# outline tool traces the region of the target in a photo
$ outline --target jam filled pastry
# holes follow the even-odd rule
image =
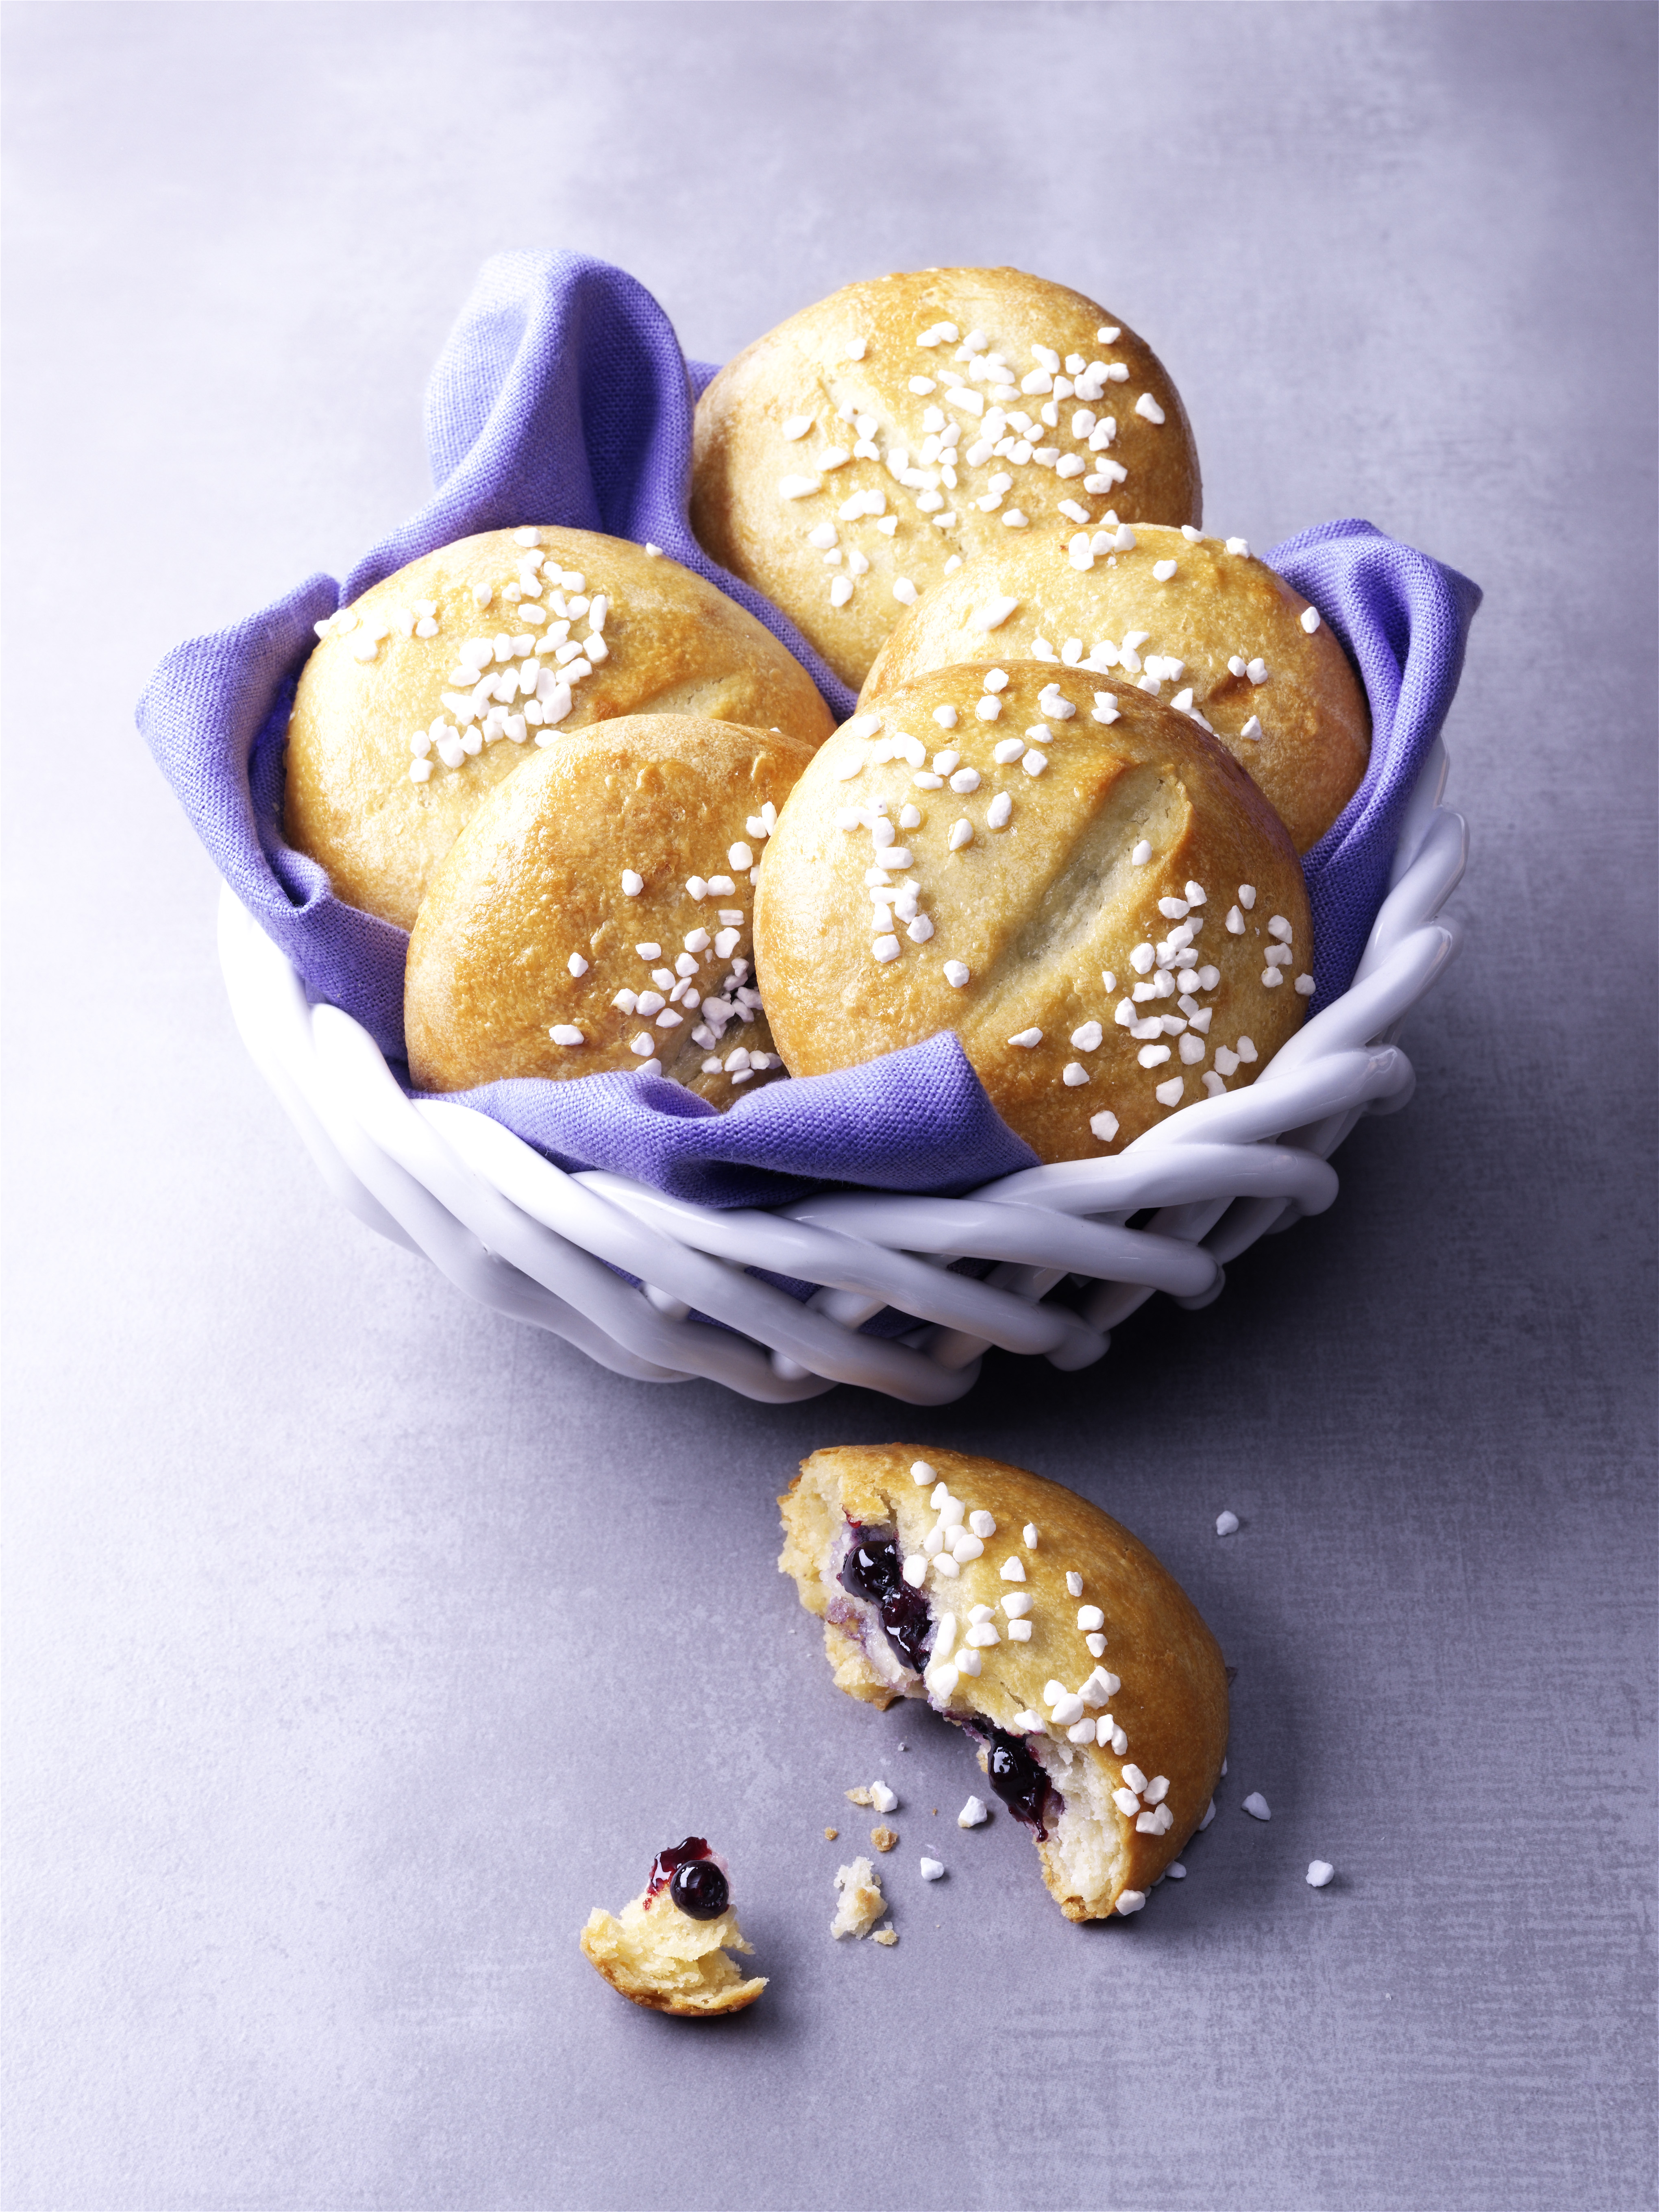
[[[1133,1535],[1076,1493],[1012,1466],[940,1449],[897,1444],[818,1450],[781,1501],[786,1539],[780,1567],[795,1579],[804,1606],[823,1620],[826,1654],[840,1688],[883,1709],[902,1697],[921,1699],[976,1740],[981,1771],[1010,1812],[1033,1832],[1048,1888],[1072,1921],[1133,1914],[1209,1814],[1228,1736],[1227,1673],[1215,1640],[1180,1587]]]

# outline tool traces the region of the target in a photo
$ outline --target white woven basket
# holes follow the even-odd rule
[[[1466,864],[1464,821],[1439,805],[1448,761],[1437,742],[1409,803],[1388,891],[1351,989],[1304,1026],[1244,1090],[1182,1108],[1115,1157],[1034,1167],[955,1200],[869,1191],[824,1194],[769,1210],[717,1210],[677,1200],[615,1172],[564,1173],[499,1124],[463,1105],[405,1097],[369,1035],[338,1008],[309,1003],[296,972],[227,890],[219,906],[220,957],[238,1030],[339,1199],[366,1224],[432,1261],[472,1297],[566,1339],[616,1372],[653,1382],[710,1377],[756,1401],[791,1402],[849,1381],[915,1405],[945,1404],[969,1391],[992,1344],[1075,1370],[1103,1356],[1112,1328],[1158,1291],[1198,1309],[1220,1294],[1225,1263],[1267,1233],[1330,1206],[1339,1184],[1328,1159],[1363,1114],[1399,1109],[1414,1088],[1413,1066],[1394,1042],[1404,1016],[1437,979],[1457,947],[1459,930],[1439,914]],[[897,1339],[860,1335],[861,1325],[890,1306],[915,1317],[917,1327]],[[820,1285],[805,1304],[757,1278],[754,1268]],[[981,1280],[949,1270],[967,1257],[996,1263]],[[1044,1303],[1067,1279],[1080,1296]]]

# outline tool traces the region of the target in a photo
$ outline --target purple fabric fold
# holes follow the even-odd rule
[[[991,1177],[1036,1164],[1036,1156],[998,1116],[955,1035],[946,1033],[858,1067],[766,1086],[722,1112],[668,1079],[612,1072],[562,1084],[538,1079],[507,1080],[447,1097],[490,1115],[567,1170],[597,1166],[629,1174],[678,1198],[718,1207],[780,1204],[826,1182],[929,1194],[951,1194]]]
[[[285,733],[295,681],[314,641],[313,624],[411,560],[459,537],[528,522],[589,529],[659,547],[748,609],[805,665],[839,720],[856,702],[777,608],[708,559],[687,522],[694,401],[715,370],[687,362],[663,309],[628,273],[580,254],[513,251],[487,261],[432,373],[424,416],[435,495],[418,514],[364,555],[343,583],[316,574],[258,614],[167,654],[138,702],[137,725],[228,886],[301,974],[309,994],[351,1013],[394,1062],[402,1062],[404,933],[336,899],[322,868],[283,841],[281,818]],[[858,1069],[765,1087],[723,1114],[665,1080],[623,1073],[498,1083],[464,1097],[564,1166],[611,1166],[678,1195],[718,1206],[774,1203],[826,1181],[930,1193],[966,1188],[1031,1164],[1035,1155],[997,1116],[954,1036],[945,1036]],[[1329,621],[1362,674],[1372,709],[1373,750],[1363,787],[1305,863],[1315,920],[1316,1009],[1347,988],[1384,889],[1404,805],[1453,696],[1479,590],[1466,579],[1360,520],[1305,531],[1266,556]]]
[[[1482,595],[1472,580],[1358,519],[1316,526],[1271,549],[1266,561],[1316,607],[1345,646],[1364,683],[1371,714],[1372,744],[1365,777],[1336,822],[1304,858],[1314,928],[1316,992],[1310,1014],[1347,989],[1386,890],[1403,815],[1422,766],[1445,720],[1460,678],[1468,629]]]

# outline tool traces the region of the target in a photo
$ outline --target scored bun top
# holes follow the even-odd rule
[[[1332,825],[1364,777],[1370,751],[1370,717],[1364,695],[1340,643],[1307,601],[1236,538],[1223,541],[1188,530],[1139,523],[1095,534],[1036,532],[984,552],[934,586],[899,623],[872,668],[860,703],[866,708],[926,669],[997,653],[1071,665],[1115,688],[1130,684],[1175,705],[1214,734],[1262,790],[1304,853]]]
[[[756,917],[757,968],[775,1037],[793,1075],[823,1073],[954,1030],[1000,1114],[1047,1161],[1097,1156],[1129,1142],[1178,1106],[1246,1084],[1298,1027],[1313,985],[1311,933],[1304,876],[1283,823],[1218,741],[1161,701],[1038,663],[953,665],[920,676],[844,726],[815,756],[780,815],[761,877]]]
[[[904,606],[945,574],[949,562],[1033,531],[1097,525],[1114,500],[1127,512],[1175,525],[1200,520],[1200,478],[1191,429],[1175,386],[1149,347],[1116,316],[1071,289],[1010,269],[952,269],[897,274],[853,284],[783,323],[729,363],[706,389],[696,410],[691,522],[701,544],[731,571],[759,588],[787,614],[842,679],[856,689]]]
[[[411,1073],[421,1088],[450,1091],[507,1077],[571,1078],[613,1069],[666,1073],[723,1107],[779,1069],[753,982],[752,879],[777,810],[813,752],[804,740],[684,715],[622,717],[581,731],[559,731],[478,805],[436,872],[411,936],[405,981],[405,1025]]]
[[[582,531],[529,526],[469,537],[424,556],[368,591],[326,623],[301,677],[289,733],[284,830],[290,842],[325,866],[338,897],[410,929],[433,872],[478,802],[555,732],[644,711],[686,713],[784,731],[815,744],[830,733],[833,720],[806,672],[753,617],[690,570],[629,542]]]

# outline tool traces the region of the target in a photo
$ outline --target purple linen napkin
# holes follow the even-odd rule
[[[670,1079],[615,1072],[569,1081],[509,1079],[448,1097],[490,1115],[566,1169],[599,1167],[626,1173],[677,1197],[714,1206],[778,1205],[826,1182],[930,1194],[963,1189],[986,1179],[979,1164],[992,1159],[994,1176],[1035,1164],[1036,1157],[998,1116],[954,1034],[943,1033],[921,1044],[837,1073],[772,1084],[722,1113]]]
[[[1303,859],[1313,920],[1316,990],[1309,1012],[1316,1012],[1349,987],[1384,894],[1402,817],[1419,771],[1449,711],[1461,673],[1468,629],[1483,595],[1470,580],[1358,519],[1316,526],[1270,549],[1266,562],[1317,607],[1358,667],[1371,713],[1373,744],[1361,786],[1331,828]]]
[[[283,750],[295,684],[314,641],[313,624],[416,556],[460,537],[529,521],[580,527],[659,546],[752,611],[806,666],[839,720],[856,702],[778,609],[708,559],[687,523],[694,397],[714,371],[687,363],[660,306],[627,273],[580,254],[514,251],[487,261],[434,368],[426,398],[426,432],[436,493],[422,511],[359,560],[343,585],[318,574],[240,624],[179,646],[161,662],[137,708],[138,726],[230,889],[295,965],[311,995],[350,1012],[393,1061],[402,1061],[404,933],[336,899],[322,868],[284,843],[281,830]],[[723,1114],[669,1082],[624,1073],[496,1084],[464,1096],[562,1164],[612,1166],[673,1193],[717,1206],[776,1202],[826,1180],[928,1193],[967,1188],[1031,1164],[1035,1155],[996,1115],[954,1036],[943,1036],[861,1068],[765,1087]],[[1316,1009],[1347,988],[1383,889],[1404,804],[1451,700],[1478,590],[1455,572],[1357,520],[1308,531],[1267,556],[1328,619],[1358,664],[1371,703],[1374,744],[1365,783],[1306,863],[1316,930]]]

